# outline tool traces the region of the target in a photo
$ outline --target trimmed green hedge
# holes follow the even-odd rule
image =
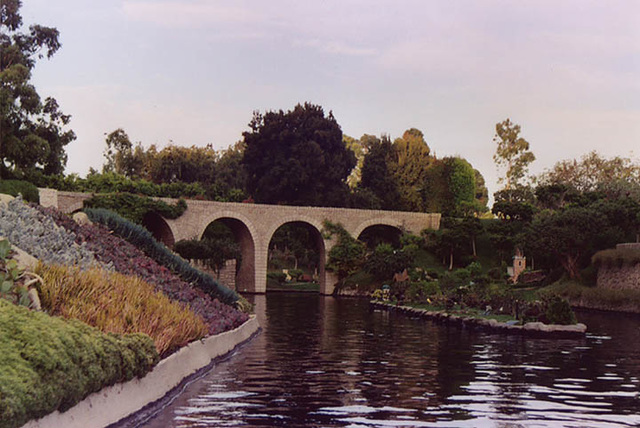
[[[0,180],[0,194],[7,194],[11,195],[15,197],[21,194],[23,199],[30,202],[39,203],[39,192],[38,188],[34,185],[28,182],[19,180]]]
[[[113,212],[103,209],[84,209],[91,221],[102,224],[119,236],[137,247],[159,264],[168,268],[174,272],[184,280],[193,284],[213,297],[228,305],[233,305],[239,298],[238,294],[232,290],[221,285],[212,277],[195,268],[187,261],[172,252],[163,244],[156,241],[148,230],[141,226],[133,223]]]
[[[608,249],[597,252],[592,258],[592,263],[598,266],[620,267],[625,266],[634,266],[640,262],[640,249],[634,248],[618,248],[614,249]]]
[[[77,320],[67,320],[19,307],[0,299],[0,428],[20,427],[29,420],[42,417],[56,410],[65,411],[90,394],[110,385],[143,376],[158,362],[158,354],[152,340],[147,336],[139,333],[124,335],[106,334]]]
[[[186,202],[182,198],[174,205],[170,205],[163,201],[154,199],[146,196],[140,196],[133,194],[124,192],[122,193],[115,193],[96,195],[84,201],[82,205],[86,208],[102,208],[110,210],[135,223],[142,224],[145,215],[150,212],[155,212],[168,219],[175,219],[181,216],[187,208]]]

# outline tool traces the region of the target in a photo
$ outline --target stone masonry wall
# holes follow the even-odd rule
[[[635,266],[624,266],[620,267],[602,266],[598,269],[597,282],[597,286],[599,287],[611,289],[631,289],[640,290],[640,264],[636,264]]]

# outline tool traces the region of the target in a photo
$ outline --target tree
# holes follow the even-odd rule
[[[62,113],[56,100],[48,96],[43,103],[36,89],[30,82],[32,72],[38,59],[51,58],[61,46],[58,39],[59,33],[57,29],[33,24],[27,32],[21,32],[22,18],[19,13],[21,0],[3,0],[0,4],[0,176],[28,176],[36,172],[48,174],[60,174],[65,168],[67,158],[63,148],[76,138],[72,130],[63,130],[70,120],[70,116]]]
[[[389,210],[398,209],[400,202],[400,194],[396,183],[392,175],[391,168],[391,161],[393,154],[393,147],[388,136],[383,135],[381,139],[374,136],[365,134],[360,140],[366,148],[367,152],[364,158],[361,174],[361,179],[357,189],[361,192],[367,192],[370,199],[377,201],[377,206],[370,204],[373,206],[359,207],[374,209],[385,209]]]
[[[361,179],[361,172],[365,156],[367,152],[367,148],[362,141],[349,136],[345,134],[343,136],[343,140],[346,147],[354,153],[356,160],[356,164],[352,171],[348,177],[347,182],[350,188],[356,188]]]
[[[335,245],[330,249],[326,266],[327,270],[335,272],[341,280],[358,271],[362,266],[365,260],[365,244],[352,237],[344,228],[341,224],[335,224],[325,220],[323,223],[323,228],[322,232],[325,239],[337,239]]]
[[[486,205],[477,198],[477,194],[483,195],[483,190],[480,186],[484,187],[484,179],[466,160],[459,157],[446,157],[434,161],[427,171],[422,191],[422,195],[426,211],[439,212],[446,216],[458,217],[486,211]]]
[[[421,192],[426,176],[426,172],[433,159],[430,155],[430,149],[424,138],[423,133],[414,127],[405,131],[402,137],[395,140],[393,144],[393,155],[390,165],[390,171],[397,186],[401,199],[400,206],[404,209],[410,211],[424,212],[425,208]]]
[[[555,164],[552,169],[544,172],[538,177],[537,182],[544,185],[565,185],[579,192],[587,192],[616,187],[616,183],[622,182],[635,187],[640,187],[640,165],[628,158],[617,156],[608,159],[603,157],[594,150],[582,157],[579,161],[574,159],[561,161]]]
[[[505,177],[500,178],[500,182],[505,184],[507,190],[520,186],[520,181],[525,177],[529,164],[535,160],[535,156],[529,149],[529,143],[523,138],[519,136],[521,130],[520,126],[511,122],[509,118],[504,121],[496,124],[496,133],[493,140],[497,145],[496,151],[493,158],[498,167],[506,167]]]
[[[345,181],[356,163],[354,153],[347,149],[343,141],[340,127],[331,112],[326,117],[321,106],[306,103],[296,105],[293,110],[287,112],[279,111],[262,114],[255,112],[248,131],[243,133],[245,146],[242,163],[247,174],[247,189],[256,202],[278,204],[318,206],[344,206],[348,201],[349,189]]]

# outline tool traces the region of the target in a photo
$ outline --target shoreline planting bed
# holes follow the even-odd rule
[[[377,301],[372,301],[371,304],[375,307],[386,310],[395,311],[441,323],[456,325],[467,328],[483,330],[500,333],[514,334],[518,334],[535,337],[584,337],[587,329],[586,325],[581,323],[570,325],[546,324],[539,322],[529,322],[522,325],[515,322],[508,321],[504,322],[494,318],[490,318],[468,315],[459,315],[445,311],[430,310],[409,306],[403,306]]]

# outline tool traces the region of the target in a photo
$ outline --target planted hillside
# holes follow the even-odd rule
[[[158,355],[152,340],[148,336],[141,334],[118,335],[104,333],[77,320],[66,320],[17,306],[0,299],[0,428],[20,427],[30,419],[42,417],[56,410],[65,411],[90,394],[106,386],[144,376],[158,361]]]
[[[184,280],[194,284],[205,292],[227,304],[234,304],[238,299],[238,295],[233,291],[221,285],[210,276],[194,268],[186,261],[172,252],[164,245],[156,241],[148,230],[129,221],[112,212],[102,209],[87,209],[86,213],[92,221],[102,224],[119,236],[133,244],[158,263],[174,271]]]
[[[68,319],[77,319],[105,332],[125,334],[137,332],[147,334],[152,338],[162,358],[191,342],[207,335],[208,327],[202,318],[196,315],[184,306],[174,302],[160,292],[156,292],[153,286],[134,276],[129,276],[94,268],[83,272],[77,269],[60,266],[48,266],[40,265],[35,272],[42,277],[41,297],[43,308],[51,315],[61,316]]]
[[[90,225],[79,225],[69,217],[52,208],[37,207],[40,211],[50,217],[60,226],[74,233],[77,241],[83,243],[88,249],[94,253],[97,260],[112,267],[116,271],[123,274],[138,276],[147,282],[154,285],[157,290],[161,291],[171,299],[188,305],[192,311],[203,318],[209,327],[209,334],[213,335],[239,326],[248,319],[248,315],[233,308],[213,298],[202,290],[192,286],[165,267],[160,265],[132,244],[113,234],[103,226],[98,224]]]

